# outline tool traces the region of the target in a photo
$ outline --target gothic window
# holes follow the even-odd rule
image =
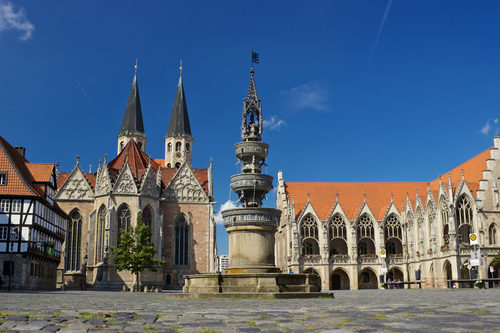
[[[189,241],[189,228],[188,224],[184,215],[180,215],[176,223],[175,228],[175,265],[183,266],[184,265],[188,265]]]
[[[469,201],[465,195],[462,195],[459,200],[457,205],[456,212],[457,222],[458,226],[458,239],[459,243],[464,244],[469,244],[469,235],[472,231],[472,221],[473,215],[471,206]]]
[[[152,230],[153,232],[152,223],[152,214],[151,209],[148,205],[143,211],[143,215],[142,216],[144,224],[148,226],[150,230],[151,236],[149,240],[151,243],[152,239]]]
[[[96,231],[97,235],[96,240],[96,263],[103,262],[105,249],[105,231],[106,213],[106,209],[104,205],[99,209],[97,219],[97,227]]]
[[[186,143],[186,152],[189,152],[190,150],[190,144],[188,143]]]
[[[300,225],[300,232],[302,248],[302,255],[319,255],[318,232],[318,228],[317,223],[315,219],[312,215],[308,214],[304,219]]]
[[[172,148],[172,144],[170,143],[168,143],[167,146],[167,152],[171,152]]]
[[[493,245],[497,244],[496,230],[496,226],[495,223],[492,223],[489,228],[489,245]]]
[[[402,229],[401,224],[399,220],[395,214],[391,214],[386,220],[384,224],[384,234],[385,244],[386,250],[388,254],[402,254]]]
[[[449,223],[448,209],[447,205],[443,202],[441,205],[441,220],[443,228],[443,244],[448,244],[449,242],[449,227],[448,223]]]
[[[340,214],[335,214],[331,220],[329,224],[330,248],[330,255],[343,254],[347,254],[348,248],[347,250],[346,235],[346,225],[343,219]]]
[[[176,142],[176,146],[175,149],[176,147],[176,152],[180,152],[181,150],[181,142]]]
[[[82,222],[82,218],[80,213],[78,209],[75,209],[69,214],[70,218],[67,228],[66,237],[66,259],[65,263],[67,271],[79,271],[81,268],[81,242]]]
[[[356,229],[357,233],[356,232],[357,238],[358,254],[362,255],[371,254],[375,254],[374,233],[374,229],[373,224],[371,218],[367,214],[363,214],[360,218],[357,223]]]
[[[129,232],[130,228],[130,224],[131,214],[128,205],[124,204],[122,204],[119,208],[117,212],[118,222],[118,231],[124,230],[125,232]]]

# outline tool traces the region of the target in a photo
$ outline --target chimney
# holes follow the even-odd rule
[[[14,147],[15,150],[24,158],[25,158],[26,148],[24,147]]]

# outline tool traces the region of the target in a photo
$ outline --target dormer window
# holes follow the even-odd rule
[[[3,186],[7,185],[7,179],[8,173],[6,172],[0,172],[0,186]]]

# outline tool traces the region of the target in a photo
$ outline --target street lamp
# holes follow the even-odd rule
[[[8,288],[8,292],[10,292],[11,291],[13,267],[13,249],[14,241],[17,241],[18,237],[18,229],[16,228],[11,228],[10,237],[10,250],[9,275]]]

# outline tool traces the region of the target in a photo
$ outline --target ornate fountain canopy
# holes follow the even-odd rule
[[[244,100],[241,131],[242,131],[242,141],[260,141],[262,134],[262,126],[261,101],[257,96],[257,93],[254,78],[254,70],[252,67],[249,74],[251,75],[250,79],[247,96]]]

